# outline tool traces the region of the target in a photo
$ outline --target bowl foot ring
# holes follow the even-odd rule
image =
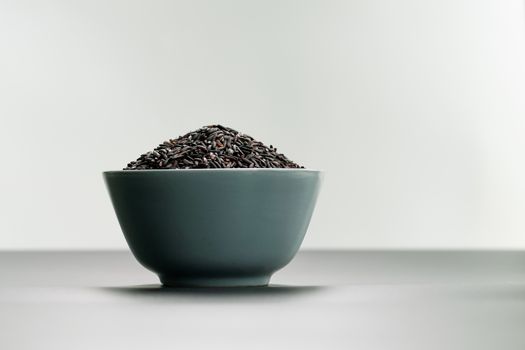
[[[234,276],[220,277],[212,276],[214,277],[194,276],[168,276],[160,275],[159,277],[162,284],[168,287],[246,287],[267,286],[271,277],[270,275],[254,276]]]

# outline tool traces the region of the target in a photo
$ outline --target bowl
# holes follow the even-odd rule
[[[142,170],[108,171],[103,174],[117,217],[126,240],[135,258],[146,268],[158,274],[162,284],[170,286],[263,286],[268,284],[272,274],[290,262],[300,247],[308,227],[313,212],[320,187],[322,175],[320,171],[301,169],[172,169],[168,170]]]

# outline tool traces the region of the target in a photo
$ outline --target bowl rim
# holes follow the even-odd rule
[[[296,172],[300,173],[304,172],[309,173],[324,173],[323,170],[300,168],[204,168],[200,169],[155,169],[113,170],[103,171],[103,174],[118,174],[149,173],[172,172],[239,172]]]

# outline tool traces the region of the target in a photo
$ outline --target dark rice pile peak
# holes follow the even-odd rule
[[[282,154],[278,153],[276,148],[271,145],[269,147],[247,135],[238,132],[230,128],[219,125],[210,125],[163,143],[151,151],[142,155],[135,161],[130,162],[124,170],[163,169],[191,169],[214,168],[303,168],[290,160]]]

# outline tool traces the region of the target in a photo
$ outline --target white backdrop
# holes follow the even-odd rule
[[[103,170],[118,169],[164,140],[211,123],[223,123],[274,145],[296,162],[326,171],[325,185],[304,246],[348,248],[525,248],[525,13],[523,0],[459,0],[259,1],[201,0],[171,1],[88,0],[0,1],[0,168],[0,249],[73,248],[117,248],[126,247],[100,176]]]

